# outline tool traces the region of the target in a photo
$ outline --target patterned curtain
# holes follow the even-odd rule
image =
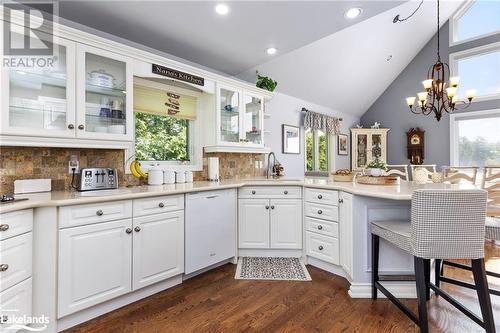
[[[305,129],[317,129],[322,131],[326,133],[336,135],[340,133],[340,123],[338,118],[328,116],[310,111],[305,111],[304,124]]]

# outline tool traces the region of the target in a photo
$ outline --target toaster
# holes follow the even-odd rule
[[[112,168],[83,168],[81,171],[80,185],[78,189],[80,191],[102,190],[107,189],[118,189],[118,177],[117,170]]]

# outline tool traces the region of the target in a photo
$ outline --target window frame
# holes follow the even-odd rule
[[[472,37],[458,41],[457,39],[458,21],[474,4],[477,0],[467,0],[452,16],[449,20],[450,24],[449,25],[449,46],[451,47],[462,44],[500,34],[500,29],[495,31]]]
[[[156,161],[148,160],[140,162],[144,170],[148,171],[151,167],[158,166],[162,168],[177,171],[203,171],[203,159],[202,144],[201,140],[203,136],[203,130],[201,125],[203,122],[203,111],[205,102],[203,97],[203,93],[190,90],[137,77],[134,77],[134,84],[152,88],[165,90],[166,89],[171,92],[197,98],[197,112],[195,120],[189,120],[188,125],[188,137],[187,137],[189,161]],[[131,145],[133,147],[130,156],[135,156],[135,140],[136,136],[135,129],[135,117],[134,115],[133,134],[133,141]]]
[[[335,157],[336,135],[330,134],[326,134],[327,144],[327,171],[322,171],[318,170],[319,160],[318,129],[304,129],[304,172],[305,176],[313,176],[328,177],[333,170],[335,170]],[[308,172],[307,167],[307,138],[306,138],[308,130],[312,131],[313,135],[313,150],[312,154],[313,162],[313,170]]]
[[[450,165],[459,166],[458,138],[459,133],[458,126],[460,120],[488,118],[497,116],[500,117],[500,109],[492,109],[488,110],[477,111],[457,113],[450,115]]]
[[[484,55],[489,53],[493,53],[500,52],[500,42],[496,42],[472,48],[466,49],[462,51],[454,52],[449,54],[450,76],[460,76],[458,69],[458,62],[461,60],[478,56]],[[484,101],[500,99],[500,92],[486,95],[479,95],[474,98],[474,101]]]

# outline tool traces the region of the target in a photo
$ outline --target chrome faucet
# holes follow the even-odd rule
[[[276,162],[276,158],[274,152],[270,152],[268,155],[267,162],[267,170],[266,175],[267,179],[269,179],[271,174],[272,179],[273,178],[275,178],[275,174],[274,167]],[[273,158],[273,163],[271,164],[270,162],[271,158],[271,154]]]

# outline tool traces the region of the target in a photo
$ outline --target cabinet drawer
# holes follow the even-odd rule
[[[33,226],[33,211],[34,210],[30,209],[2,214],[0,216],[0,240],[2,240],[31,231]]]
[[[32,316],[32,279],[29,278],[0,293],[0,316],[5,317],[10,317],[14,315],[19,318],[25,315],[29,318]],[[12,325],[0,324],[0,332],[11,333],[21,331],[21,329],[15,329],[8,326]],[[27,332],[29,331],[23,330],[21,332]]]
[[[29,232],[0,242],[0,266],[0,292],[28,278],[32,275],[32,233]]]
[[[293,186],[248,186],[240,189],[238,194],[239,198],[293,198],[298,199],[302,198],[302,194],[301,187]]]
[[[305,191],[305,201],[332,205],[338,205],[339,196],[338,195],[338,191],[327,190],[310,188],[306,188]]]
[[[174,195],[170,196],[165,196],[133,200],[133,215],[134,217],[166,212],[184,209],[184,195]]]
[[[338,237],[339,231],[338,223],[314,218],[310,217],[305,217],[306,230],[318,233],[324,235],[332,237]]]
[[[305,216],[313,217],[326,220],[333,221],[338,221],[338,207],[336,206],[325,205],[307,202],[305,204]]]
[[[84,225],[107,221],[123,219],[132,217],[132,200],[125,200],[123,201],[116,201],[101,203],[72,206],[62,207],[59,210],[59,227],[62,228]]]
[[[317,258],[330,263],[338,265],[339,263],[339,244],[338,239],[317,234],[308,231],[306,234],[306,251],[307,255]]]

